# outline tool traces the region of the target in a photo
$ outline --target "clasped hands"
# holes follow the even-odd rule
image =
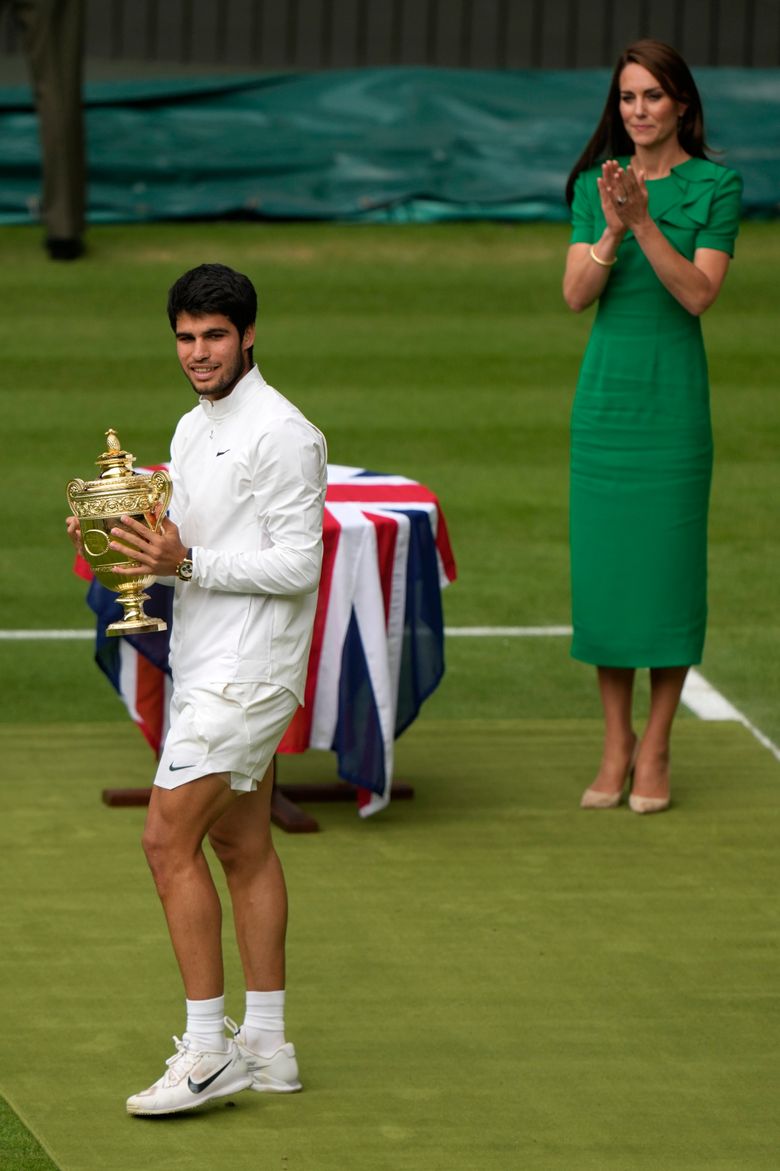
[[[158,532],[126,515],[120,517],[120,526],[112,527],[109,547],[118,552],[131,555],[138,564],[134,566],[120,564],[111,566],[112,573],[130,578],[150,575],[157,576],[172,576],[188,551],[181,541],[177,525],[169,517],[163,520]],[[83,555],[83,551],[78,520],[74,515],[66,519],[68,534],[78,551]],[[156,522],[156,514],[150,513],[150,522]]]
[[[648,194],[643,170],[635,170],[630,166],[624,169],[616,160],[608,160],[602,164],[602,174],[597,181],[603,211],[609,228],[622,236],[626,230],[635,229],[648,215]]]

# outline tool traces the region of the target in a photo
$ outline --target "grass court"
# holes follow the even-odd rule
[[[418,794],[364,824],[350,806],[318,807],[321,835],[277,838],[290,889],[288,1027],[301,1059],[305,1093],[289,1097],[247,1094],[195,1117],[149,1122],[125,1116],[124,1097],[158,1077],[183,1022],[180,982],[139,842],[143,810],[110,810],[99,802],[104,784],[147,785],[153,760],[93,661],[90,643],[2,639],[0,835],[5,927],[0,963],[6,1007],[0,1093],[0,1167],[5,1171],[170,1171],[192,1167],[332,1171],[775,1171],[778,1140],[776,1093],[778,922],[771,895],[777,880],[780,762],[738,722],[705,722],[682,710],[674,742],[673,811],[656,819],[576,808],[599,754],[600,719],[591,670],[570,660],[566,638],[449,638],[445,680],[397,747],[397,772]],[[326,432],[331,461],[404,474],[428,484],[443,502],[460,574],[444,596],[447,626],[548,626],[568,623],[567,415],[591,315],[570,315],[559,293],[568,230],[563,225],[392,227],[217,224],[92,228],[89,258],[74,265],[47,262],[37,230],[2,228],[4,537],[0,566],[0,630],[91,628],[64,531],[66,481],[90,477],[109,425],[142,464],[166,459],[172,426],[194,398],[178,367],[164,308],[167,288],[188,266],[219,259],[251,275],[261,299],[256,356],[264,375]],[[780,235],[775,223],[745,224],[722,296],[704,320],[712,385],[716,456],[710,527],[710,622],[702,675],[771,740],[780,745],[780,620],[777,613],[780,410],[776,288]],[[285,778],[333,778],[333,757],[323,752],[281,762]],[[225,929],[229,1013],[242,1013],[242,983],[228,920]]]

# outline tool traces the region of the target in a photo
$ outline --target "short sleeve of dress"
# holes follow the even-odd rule
[[[581,243],[593,244],[599,235],[596,226],[596,209],[594,203],[594,193],[599,193],[593,172],[581,172],[575,182],[571,211],[572,229],[570,244]]]
[[[695,247],[713,249],[725,252],[732,257],[734,253],[734,243],[739,230],[741,207],[742,179],[735,171],[729,169],[724,171],[713,197],[707,222],[697,233]]]

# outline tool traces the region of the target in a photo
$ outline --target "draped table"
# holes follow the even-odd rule
[[[393,790],[394,741],[415,719],[423,702],[437,688],[444,671],[444,636],[441,591],[457,574],[443,511],[433,491],[410,478],[329,464],[323,531],[323,562],[303,706],[299,708],[277,751],[282,754],[303,752],[310,748],[334,751],[343,792],[356,795],[358,811],[364,818],[388,806]],[[168,664],[168,631],[140,636],[108,637],[104,628],[122,615],[114,594],[92,579],[87,598],[97,617],[96,659],[156,754],[165,737],[170,683]],[[279,786],[275,820],[286,829],[315,829],[317,823],[303,814],[296,825],[294,811],[283,806],[290,787]],[[154,584],[146,611],[171,623],[172,587]],[[111,804],[136,804],[148,799],[149,790],[112,790]],[[77,572],[91,579],[86,562],[77,562]],[[316,793],[333,796],[317,785]]]

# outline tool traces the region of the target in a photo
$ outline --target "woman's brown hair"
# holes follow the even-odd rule
[[[707,158],[702,103],[697,87],[687,64],[676,50],[663,42],[648,38],[637,41],[627,47],[618,60],[614,69],[605,106],[596,129],[569,176],[566,187],[567,204],[572,204],[575,181],[580,173],[609,158],[634,154],[634,145],[625,129],[619,112],[620,94],[620,77],[624,68],[631,63],[639,64],[650,72],[665,92],[676,101],[686,104],[686,109],[680,118],[678,137],[681,146],[692,157]]]

